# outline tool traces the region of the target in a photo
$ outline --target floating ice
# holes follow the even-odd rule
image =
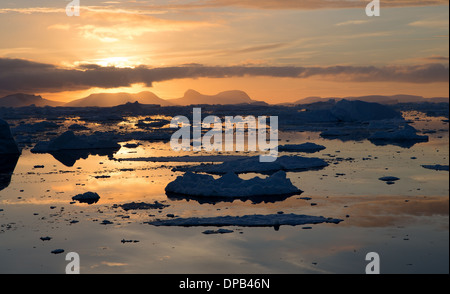
[[[197,172],[202,172],[214,174],[225,174],[230,172],[237,173],[248,173],[252,172],[261,173],[270,173],[282,170],[285,171],[296,171],[318,169],[328,166],[328,163],[319,158],[313,158],[297,156],[279,156],[275,162],[259,162],[259,156],[251,157],[243,159],[228,161],[221,164],[203,164],[189,168],[188,171]]]
[[[233,173],[228,173],[217,179],[210,175],[196,174],[189,172],[169,183],[165,188],[165,192],[186,195],[209,197],[229,197],[240,198],[256,196],[293,195],[303,192],[295,187],[287,177],[285,171],[280,171],[264,179],[257,177],[247,180],[243,180]]]
[[[385,177],[380,177],[379,180],[389,182],[393,182],[401,179],[397,178],[399,177],[389,176],[383,176]]]
[[[110,139],[95,135],[88,136],[84,135],[77,136],[71,131],[67,131],[60,135],[60,136],[49,141],[42,141],[37,143],[33,149],[31,149],[31,152],[36,153],[43,153],[66,150],[75,150],[98,149],[120,149],[120,144]]]
[[[449,165],[443,165],[438,164],[434,165],[422,165],[423,168],[430,169],[438,171],[449,171]]]
[[[290,152],[299,152],[312,153],[320,151],[326,149],[326,147],[324,146],[313,143],[307,142],[308,143],[298,144],[292,144],[282,145],[278,147],[278,151],[283,152],[281,151]]]
[[[60,254],[64,252],[64,250],[62,249],[56,249],[50,252],[53,254]]]
[[[405,125],[397,128],[397,129],[386,131],[382,131],[376,132],[369,137],[368,139],[372,141],[380,140],[385,141],[420,141],[418,142],[424,141],[424,142],[428,141],[428,136],[422,136],[416,134],[417,130],[413,127],[409,125]]]
[[[90,204],[97,203],[100,198],[100,197],[97,193],[93,192],[85,192],[87,193],[77,195],[72,197],[72,200],[75,200],[80,202],[81,203],[86,203]]]
[[[161,203],[155,200],[153,204],[149,203],[142,202],[138,203],[135,202],[127,203],[119,205],[119,206],[126,211],[131,210],[137,210],[156,209],[162,209],[169,206]]]
[[[68,129],[71,130],[89,130],[89,128],[83,125],[77,124],[73,124],[69,126]]]
[[[219,229],[217,230],[206,230],[201,233],[206,234],[222,234],[235,232],[233,230],[223,229]]]
[[[292,226],[308,224],[331,223],[337,224],[341,222],[341,219],[328,218],[321,216],[314,216],[294,214],[278,214],[260,215],[254,214],[256,215],[232,216],[206,217],[202,218],[195,217],[158,220],[147,222],[148,224],[156,226],[182,226],[186,227],[195,226],[233,226],[256,227],[274,227],[276,228],[282,225],[290,225]]]
[[[53,122],[45,121],[44,121],[32,124],[23,124],[19,125],[13,129],[12,128],[13,133],[26,133],[30,134],[31,133],[46,132],[46,131],[58,129],[60,126],[57,124]]]

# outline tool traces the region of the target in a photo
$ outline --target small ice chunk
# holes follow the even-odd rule
[[[290,152],[299,152],[312,153],[320,151],[326,149],[326,147],[324,146],[309,142],[301,144],[292,144],[282,145],[278,147],[278,151],[283,152],[281,151]]]
[[[100,197],[97,193],[93,192],[85,192],[87,193],[79,194],[77,195],[72,197],[72,200],[75,200],[80,202],[81,203],[86,203],[91,204],[96,203],[99,201]]]
[[[223,229],[219,229],[217,230],[206,230],[201,233],[206,234],[222,234],[235,232],[233,230]]]
[[[112,224],[114,223],[108,220],[103,220],[100,224],[105,225]]]
[[[385,177],[380,177],[379,180],[387,182],[393,182],[401,179],[397,178],[399,177],[389,176],[383,176]]]
[[[154,203],[148,203],[142,202],[138,203],[134,202],[122,204],[120,206],[122,209],[126,211],[131,210],[138,210],[157,209],[162,209],[169,206],[170,205],[163,204],[157,201],[154,201]]]

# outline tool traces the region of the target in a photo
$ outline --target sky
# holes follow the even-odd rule
[[[192,89],[210,95],[229,90],[243,90],[253,99],[273,103],[292,102],[308,96],[334,97],[407,94],[428,97],[449,97],[449,0],[381,0],[380,16],[366,16],[365,9],[370,0],[156,0],[149,1],[133,0],[102,1],[98,0],[80,0],[80,15],[69,17],[66,13],[67,0],[0,0],[0,97],[14,93],[38,94],[51,100],[68,101],[101,92],[131,92],[150,91],[165,99],[182,97],[185,90]]]

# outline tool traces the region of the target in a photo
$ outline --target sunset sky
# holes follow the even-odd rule
[[[68,101],[99,92],[137,92],[148,89],[162,98],[179,98],[190,88],[205,94],[213,94],[227,90],[244,90],[253,99],[274,103],[294,101],[308,96],[337,97],[368,95],[412,94],[426,97],[449,96],[449,0],[381,0],[381,17],[369,17],[364,13],[369,0],[156,0],[149,1],[133,0],[104,1],[96,0],[81,0],[80,16],[67,17],[65,9],[70,0],[0,0],[0,96],[20,92],[41,95],[45,98],[62,101]]]

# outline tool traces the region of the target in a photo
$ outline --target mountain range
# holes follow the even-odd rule
[[[435,103],[444,102],[449,102],[449,97],[439,97],[425,98],[422,96],[408,95],[404,95],[400,94],[400,95],[385,96],[381,95],[356,96],[344,97],[329,97],[325,98],[321,97],[307,97],[296,101],[291,103],[281,103],[284,105],[290,105],[309,104],[319,102],[325,102],[331,100],[337,101],[345,99],[346,100],[358,100],[368,102],[374,102],[382,104],[412,103],[429,102]]]
[[[163,99],[151,92],[145,91],[138,93],[100,93],[92,94],[84,98],[74,100],[70,102],[66,103],[45,99],[38,95],[34,95],[19,93],[6,96],[0,99],[0,107],[20,107],[33,105],[41,107],[46,106],[83,107],[110,107],[125,104],[129,102],[133,103],[137,101],[141,104],[154,104],[164,106],[179,106],[207,104],[211,105],[216,104],[226,105],[233,104],[257,104],[262,105],[266,104],[265,102],[253,100],[244,91],[236,90],[226,91],[213,95],[206,95],[190,89],[185,92],[182,98],[168,99]],[[449,98],[441,97],[425,98],[421,96],[407,95],[395,95],[391,96],[373,95],[368,96],[350,97],[338,98],[340,97],[308,97],[289,103],[282,103],[279,105],[288,105],[309,104],[317,102],[325,102],[331,100],[337,101],[342,99],[351,100],[359,100],[369,102],[375,102],[383,104],[409,103],[420,102],[431,102],[435,103],[442,102],[449,102]]]
[[[137,101],[141,104],[157,104],[163,106],[169,106],[173,105],[172,103],[159,97],[153,93],[148,91],[133,94],[129,93],[102,93],[92,94],[84,98],[74,100],[68,103],[64,104],[64,106],[69,107],[110,107],[125,104],[129,102],[133,103]]]
[[[33,105],[41,107],[44,106],[60,106],[65,103],[45,99],[38,95],[32,95],[20,93],[17,93],[0,98],[0,107],[20,107]]]

